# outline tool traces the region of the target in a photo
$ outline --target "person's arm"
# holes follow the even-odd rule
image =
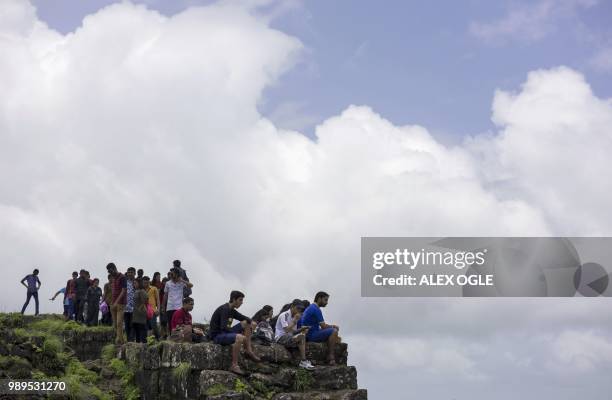
[[[40,289],[41,285],[42,285],[41,282],[38,277],[36,277],[38,286],[37,289],[37,290]]]
[[[126,288],[122,288],[120,293],[116,300],[116,301],[112,304],[116,306],[117,305],[121,302],[126,294]]]
[[[242,314],[235,309],[232,309],[231,312],[231,317],[239,321],[245,321],[250,324],[252,321],[250,318]]]
[[[179,278],[181,283],[182,281],[188,288],[192,288],[193,286],[193,284],[188,281],[184,280],[183,278]]]
[[[23,278],[20,282],[24,287],[28,288],[27,284],[23,283],[27,280],[27,276]]]
[[[165,311],[167,307],[168,295],[167,291],[164,291],[164,295],[162,304],[161,305],[161,312],[165,312]]]
[[[54,301],[57,296],[61,293],[62,293],[62,289],[61,289],[57,291],[52,298],[49,299],[52,301]]]
[[[155,315],[159,315],[160,306],[159,289],[158,291],[156,287],[155,294],[156,300],[156,304]]]

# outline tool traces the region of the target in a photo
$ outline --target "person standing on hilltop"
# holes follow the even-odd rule
[[[187,287],[191,291],[193,284],[184,280],[181,276],[180,272],[177,268],[173,268],[170,275],[171,279],[166,284],[164,290],[164,299],[162,302],[162,312],[166,312],[166,315],[168,334],[171,334],[171,327],[172,315],[174,312],[182,307],[182,301],[184,297],[184,289]]]
[[[112,262],[107,265],[107,272],[113,277],[112,284],[112,302],[110,306],[111,312],[112,323],[116,336],[115,340],[116,344],[124,344],[125,342],[123,322],[124,311],[127,299],[126,292],[127,284],[125,276],[117,271],[117,266]]]
[[[92,286],[88,287],[87,298],[87,315],[86,324],[89,326],[98,325],[98,321],[100,306],[100,300],[102,296],[102,290],[99,286],[99,278],[94,278]]]
[[[81,269],[79,273],[79,277],[75,280],[75,305],[76,321],[81,323],[85,322],[84,312],[87,299],[87,292],[90,285],[91,284],[85,269]]]
[[[31,298],[33,297],[35,301],[35,315],[39,315],[39,306],[38,291],[41,285],[41,283],[38,277],[39,271],[38,269],[34,269],[32,274],[27,275],[21,280],[21,284],[27,289],[27,298],[22,308],[21,313],[23,315],[26,309],[29,304]]]

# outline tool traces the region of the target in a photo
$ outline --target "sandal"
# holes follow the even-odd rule
[[[260,362],[261,360],[261,358],[256,355],[252,352],[248,352],[247,355],[250,358],[254,361],[256,362]]]
[[[241,370],[239,366],[232,366],[231,368],[230,366],[230,371],[240,376],[244,376],[246,375],[244,371]]]

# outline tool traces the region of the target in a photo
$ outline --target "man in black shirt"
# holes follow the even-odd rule
[[[87,292],[89,287],[91,283],[87,276],[87,270],[81,269],[78,277],[75,282],[75,306],[76,322],[85,322],[84,314],[85,308],[85,304],[87,300]]]
[[[256,362],[260,361],[253,351],[251,343],[251,337],[253,330],[253,325],[251,319],[241,314],[236,310],[242,305],[244,298],[244,294],[239,291],[232,291],[230,295],[230,301],[218,307],[212,315],[210,323],[209,336],[215,343],[223,345],[233,344],[232,351],[232,362],[230,370],[235,373],[241,375],[245,375],[238,365],[238,359],[241,347],[244,347],[247,355]],[[232,325],[233,318],[241,322],[233,326]]]

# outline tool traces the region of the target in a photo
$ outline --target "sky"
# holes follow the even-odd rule
[[[607,298],[528,299],[381,299],[360,297],[360,236],[584,236],[612,234],[612,170],[607,159],[612,150],[612,34],[607,26],[612,9],[610,3],[580,0],[495,3],[479,1],[428,4],[344,2],[254,1],[129,3],[5,0],[0,5],[0,213],[0,253],[7,282],[17,282],[36,265],[41,271],[43,300],[62,286],[73,270],[83,267],[102,277],[107,262],[165,272],[174,258],[182,259],[194,284],[195,320],[207,318],[233,288],[247,293],[243,312],[254,313],[263,303],[278,307],[294,297],[309,298],[320,289],[332,293],[325,320],[340,325],[342,337],[349,343],[350,363],[357,366],[360,386],[369,389],[369,399],[407,398],[448,399],[542,399],[600,398],[611,389],[612,339]],[[21,287],[10,285],[0,293],[0,310],[18,311],[25,296]],[[59,311],[62,304],[42,301],[42,312]]]

